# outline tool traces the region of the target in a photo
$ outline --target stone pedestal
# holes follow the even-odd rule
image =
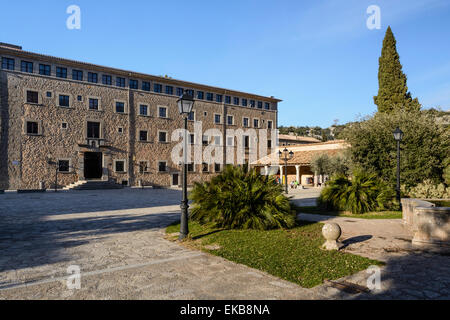
[[[341,230],[340,226],[336,223],[326,223],[322,229],[322,233],[323,235],[326,240],[322,247],[323,248],[327,250],[338,250],[342,248],[343,244],[338,241],[338,240],[341,235]]]

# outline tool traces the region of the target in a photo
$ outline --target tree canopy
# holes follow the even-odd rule
[[[408,90],[407,83],[407,76],[403,73],[399,55],[397,51],[395,38],[390,26],[387,29],[385,37],[383,41],[383,45],[379,62],[378,80],[379,86],[378,95],[374,97],[374,102],[378,107],[378,112],[391,112],[395,110],[414,111],[419,111],[421,106],[417,98],[412,99],[411,94]]]

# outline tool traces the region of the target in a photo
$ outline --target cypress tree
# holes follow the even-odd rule
[[[407,87],[407,76],[403,73],[399,55],[396,48],[396,41],[390,26],[388,26],[384,40],[380,58],[379,59],[379,69],[378,76],[379,88],[378,95],[374,97],[374,102],[378,107],[378,112],[390,112],[395,110],[414,111],[419,111],[421,106],[417,98],[412,99]]]

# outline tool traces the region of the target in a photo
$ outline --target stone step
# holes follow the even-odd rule
[[[91,190],[112,189],[119,189],[123,188],[123,186],[119,184],[113,182],[103,181],[96,181],[98,180],[88,181],[84,180],[82,181],[78,181],[74,183],[63,188],[63,190]]]

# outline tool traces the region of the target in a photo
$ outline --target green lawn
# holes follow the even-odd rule
[[[348,253],[333,251],[325,251],[320,248],[324,241],[321,231],[323,225],[319,223],[299,222],[297,227],[287,230],[272,230],[268,231],[248,230],[221,230],[212,228],[190,221],[189,225],[190,231],[190,239],[184,242],[187,246],[193,247],[244,265],[264,271],[276,276],[308,288],[321,284],[324,279],[337,279],[365,269],[371,265],[380,265],[380,262]],[[167,234],[179,232],[179,224],[173,224],[166,229]],[[207,249],[208,245],[220,246],[215,250]],[[176,236],[171,237],[175,240]]]
[[[323,208],[316,206],[297,206],[296,209],[298,213],[309,213],[314,214],[334,216],[347,217],[369,219],[402,219],[402,211],[387,211],[373,212],[369,212],[362,214],[352,214],[351,212],[335,211],[329,211]]]

